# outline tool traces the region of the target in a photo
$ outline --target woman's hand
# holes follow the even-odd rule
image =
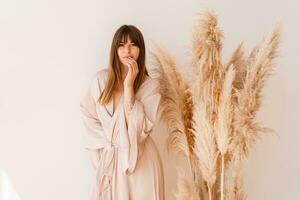
[[[134,86],[134,82],[137,75],[139,71],[137,62],[132,58],[129,57],[127,60],[128,71],[124,81],[124,86],[127,87],[132,87]]]

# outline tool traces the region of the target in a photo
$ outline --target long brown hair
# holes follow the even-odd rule
[[[139,71],[135,79],[134,84],[134,92],[137,93],[138,89],[143,82],[145,77],[148,73],[145,64],[145,57],[146,59],[145,50],[145,45],[143,35],[139,29],[132,25],[122,25],[115,33],[112,42],[110,52],[109,65],[108,69],[107,80],[104,89],[99,98],[98,101],[101,105],[107,104],[110,100],[113,94],[113,91],[122,80],[121,63],[120,59],[119,59],[117,51],[120,45],[120,42],[127,42],[128,37],[133,42],[139,47],[139,55],[137,61]]]

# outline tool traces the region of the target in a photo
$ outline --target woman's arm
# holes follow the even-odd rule
[[[124,83],[124,101],[126,125],[128,125],[128,121],[129,115],[135,101],[134,86],[134,82],[139,71],[137,63],[134,59],[128,59],[127,63],[128,71],[127,73],[123,85]]]
[[[133,86],[124,86],[124,99],[125,113],[126,125],[128,125],[128,120],[130,112],[132,109],[134,103],[135,93],[134,95],[134,90]]]
[[[88,151],[91,153],[89,153],[91,158],[92,164],[94,168],[94,169],[98,169],[97,168],[99,164],[101,154],[102,148],[101,150],[99,149],[94,149],[96,150],[92,150]]]
[[[98,99],[99,95],[98,76],[96,75],[92,80],[90,85],[83,98],[81,99],[80,104],[81,117],[84,125],[86,129],[86,133],[84,134],[85,142],[85,149],[89,150],[89,154],[90,154],[92,159],[92,163],[95,169],[99,164],[100,157],[102,150],[102,148],[107,145],[107,141],[104,129],[98,117],[96,110],[96,100]]]

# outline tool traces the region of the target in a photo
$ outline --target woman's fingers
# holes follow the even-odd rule
[[[129,74],[132,74],[132,67],[130,63],[128,63],[128,70]]]
[[[138,71],[138,66],[137,62],[133,59],[132,58],[132,62],[135,69],[135,72],[138,73],[139,69]]]
[[[129,69],[130,69],[132,70],[130,71],[135,73],[135,70],[134,65],[131,60],[128,59],[127,61]]]
[[[127,66],[129,71],[132,71],[132,65],[128,59],[126,61]]]
[[[130,64],[132,68],[132,70],[136,75],[138,72],[138,67],[137,63],[134,59],[130,58],[129,57],[128,61]]]
[[[133,79],[133,80],[135,79],[137,75],[139,70],[138,71],[138,66],[137,62],[133,59],[131,58],[127,58],[126,61],[126,63],[128,67],[128,73],[127,75],[129,79]]]

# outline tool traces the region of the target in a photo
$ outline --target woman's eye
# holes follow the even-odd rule
[[[124,46],[124,44],[120,43],[119,46]]]
[[[132,46],[137,46],[136,43],[131,43]]]

